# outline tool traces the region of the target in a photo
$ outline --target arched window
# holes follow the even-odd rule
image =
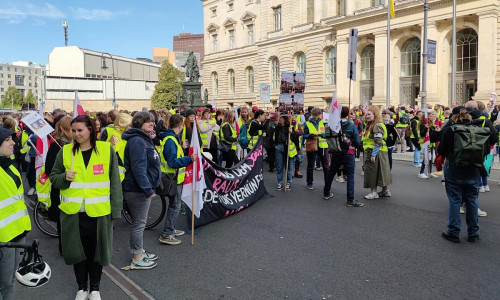
[[[271,77],[272,85],[272,89],[276,89],[280,88],[280,63],[278,58],[277,57],[273,57],[271,60],[271,73],[272,79]]]
[[[375,50],[374,45],[367,45],[363,50],[361,54],[361,80],[373,80],[374,78],[374,54]]]
[[[213,86],[213,95],[218,95],[218,76],[217,72],[213,72],[212,74]]]
[[[248,89],[248,93],[253,93],[254,91],[254,69],[252,67],[248,67],[247,70],[247,79]]]
[[[325,58],[326,84],[331,85],[336,84],[336,79],[337,57],[337,52],[336,47],[335,47],[328,49],[326,52]]]
[[[235,74],[234,70],[230,69],[228,73],[229,73],[229,90],[230,94],[235,94]]]
[[[413,37],[406,41],[403,45],[401,55],[401,76],[403,77],[420,76],[421,49],[421,42],[419,38]]]
[[[477,71],[477,64],[478,42],[478,36],[475,30],[469,28],[461,30],[457,34],[457,72]]]
[[[302,53],[297,56],[296,61],[297,66],[296,67],[297,73],[306,73],[306,57],[305,53]]]

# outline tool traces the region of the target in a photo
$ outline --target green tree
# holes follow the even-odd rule
[[[180,91],[181,95],[179,96],[182,97],[182,84],[185,79],[185,74],[184,74],[167,61],[165,60],[159,70],[159,81],[155,86],[155,90],[151,98],[152,106],[153,109],[160,109],[166,107],[171,107],[177,103],[176,95],[176,91]]]
[[[30,89],[28,93],[26,97],[25,95],[24,102],[27,103],[36,103],[37,101],[31,90]]]
[[[18,108],[21,106],[22,100],[20,92],[14,86],[10,86],[5,93],[4,98],[2,101],[2,105],[7,108],[11,107],[13,102],[14,108]]]

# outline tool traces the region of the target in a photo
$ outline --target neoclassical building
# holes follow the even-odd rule
[[[370,103],[377,104],[386,104],[387,37],[387,0],[202,0],[204,13],[205,57],[203,64],[204,86],[220,107],[246,104],[259,105],[259,83],[270,84],[272,88],[270,105],[277,105],[281,72],[306,72],[305,104],[326,107],[336,89],[340,101],[347,104],[349,92],[349,81],[347,77],[348,35],[351,28],[358,28],[357,63],[357,81],[351,83],[351,105]],[[492,92],[500,89],[499,44],[499,0],[457,0],[457,53],[456,98],[458,103],[472,99],[487,100]],[[418,100],[421,87],[421,53],[423,46],[423,0],[396,0],[396,18],[391,21],[390,48],[390,93],[391,104],[414,104]],[[427,95],[429,103],[448,104],[451,98],[452,32],[452,0],[429,0],[428,39],[436,41],[436,64],[428,64],[427,77]]]

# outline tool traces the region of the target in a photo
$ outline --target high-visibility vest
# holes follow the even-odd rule
[[[303,135],[300,135],[299,138],[299,149],[302,145],[303,137]],[[292,130],[296,131],[296,129],[297,131],[299,127],[299,123],[298,120],[295,126],[294,126]],[[298,116],[299,118],[301,117],[299,116]]]
[[[288,150],[289,158],[292,158],[296,156],[297,154],[297,150],[295,145],[290,138],[288,141]]]
[[[106,142],[110,142],[110,140],[114,134],[116,136],[121,140],[121,133],[114,128],[114,126],[112,127],[107,126],[105,130],[107,131],[107,137]]]
[[[114,124],[113,123],[113,127],[106,127],[107,133],[108,133],[107,137],[106,142],[110,141],[113,135],[117,136],[119,138],[119,142],[112,146],[118,156],[121,160],[121,163],[119,160],[118,170],[119,168],[120,181],[122,182],[124,179],[126,170],[124,166],[124,154],[127,141],[122,139],[121,137],[121,133],[117,130],[114,128]]]
[[[221,141],[231,145],[231,150],[235,150],[236,152],[238,142],[231,142],[227,141],[224,139],[224,135],[222,131],[222,129],[226,124],[231,129],[232,137],[235,139],[237,139],[236,130],[227,122],[226,122],[222,124],[222,125],[219,132]]]
[[[27,132],[23,130],[22,132],[21,139],[21,145],[22,149],[20,151],[21,154],[25,154],[28,153],[31,147],[29,143],[28,144],[29,136]]]
[[[247,132],[247,138],[249,142],[248,147],[249,150],[252,150],[253,148],[257,143],[258,139],[262,134],[262,130],[258,130],[258,131],[257,135],[254,136],[250,136],[250,129],[253,123],[254,123],[252,120],[249,124]],[[256,122],[258,122],[257,120]]]
[[[209,142],[207,138],[207,132],[201,132],[200,130],[200,136],[202,143],[202,149],[203,147],[208,148],[209,146]],[[211,121],[207,123],[206,121],[202,120],[203,123],[205,127],[212,123]]]
[[[67,171],[71,170],[71,165],[73,159],[73,171],[76,171],[75,176],[68,189],[60,189],[61,199],[60,209],[67,214],[75,214],[79,212],[82,205],[84,202],[86,214],[91,217],[98,217],[107,215],[111,213],[109,168],[111,159],[110,154],[110,144],[107,142],[97,141],[96,144],[97,153],[93,150],[87,167],[85,167],[81,150],[77,151],[72,159],[72,144],[63,145],[63,162],[64,166]]]
[[[411,124],[412,122],[416,122],[417,130],[417,138],[420,138],[420,132],[418,126],[419,128],[418,123],[418,121],[413,119],[411,119],[409,124],[410,128],[410,137],[411,139],[415,138],[415,136],[412,129],[411,128]]]
[[[169,167],[168,163],[163,155],[164,151],[165,144],[167,140],[172,140],[175,144],[177,148],[176,155],[177,158],[181,158],[185,156],[184,155],[183,149],[176,138],[172,136],[166,136],[161,142],[161,146],[160,161],[161,171],[164,173],[174,173],[178,170],[177,169],[171,168]],[[178,175],[177,184],[181,184],[184,182],[185,174],[185,168],[179,168],[178,171]]]
[[[307,125],[310,134],[324,134],[325,132],[325,130],[323,120],[319,120],[318,127],[318,129],[316,129],[313,123],[309,121],[306,122],[306,127]],[[324,139],[321,135],[315,138],[316,139],[319,141],[318,146],[320,148],[328,148],[328,145],[325,138]]]
[[[374,148],[374,138],[370,138],[370,132],[367,132],[367,127],[365,127],[362,138],[363,145],[363,149],[365,150]],[[383,136],[383,144],[379,149],[379,151],[386,152],[388,152],[388,149],[386,143],[388,132],[387,134],[387,129],[384,123],[378,123],[382,125],[384,131]]]
[[[46,208],[50,207],[51,203],[50,193],[51,191],[51,184],[49,176],[46,174],[45,169],[45,165],[43,165],[37,178],[35,187],[37,193],[38,201],[46,204]]]
[[[10,165],[9,169],[18,177],[21,183],[18,189],[14,181],[4,169],[0,167],[0,182],[2,182],[2,187],[0,190],[0,242],[4,243],[9,242],[16,237],[26,231],[31,230],[31,224],[30,219],[24,199],[24,193],[21,176],[18,171],[14,166]]]

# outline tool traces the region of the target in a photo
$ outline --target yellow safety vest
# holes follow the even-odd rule
[[[363,149],[365,150],[374,148],[374,138],[370,137],[371,133],[367,132],[367,128],[366,126],[363,132],[362,140],[363,144]],[[383,145],[381,146],[379,151],[385,152],[389,152],[386,144],[387,136],[387,129],[384,123],[378,123],[381,124],[384,130],[383,137]]]
[[[289,158],[292,158],[296,156],[297,154],[297,150],[295,145],[290,138],[288,141],[288,150]]]
[[[35,187],[37,193],[38,201],[46,204],[46,208],[49,208],[51,204],[50,191],[51,193],[51,184],[50,179],[45,172],[45,165],[43,165],[37,178]]]
[[[248,148],[250,150],[252,150],[257,143],[258,139],[262,134],[262,130],[258,130],[258,134],[254,136],[250,136],[250,131],[251,125],[255,122],[251,121],[248,126],[247,135],[248,143],[249,141]],[[258,122],[257,120],[256,122]]]
[[[22,132],[21,139],[21,145],[22,149],[20,151],[21,154],[25,154],[29,151],[31,147],[29,143],[28,142],[29,136],[26,131],[23,130]]]
[[[125,175],[126,170],[124,166],[124,154],[127,141],[122,139],[121,137],[121,133],[113,127],[106,127],[106,128],[108,135],[106,141],[106,143],[110,141],[113,135],[117,136],[119,138],[119,142],[112,146],[118,156],[121,160],[121,163],[119,160],[118,169],[119,169],[120,181],[123,182]]]
[[[2,187],[0,191],[0,242],[4,243],[9,242],[16,237],[26,231],[31,230],[31,224],[30,219],[24,199],[24,193],[21,176],[18,171],[14,166],[10,165],[9,169],[18,177],[21,183],[18,189],[13,179],[7,174],[3,168],[0,168],[0,182],[2,183]]]
[[[224,135],[222,131],[222,128],[226,125],[228,125],[231,130],[233,139],[237,139],[237,137],[235,129],[227,122],[226,122],[224,123],[223,123],[219,132],[220,134],[221,141],[225,142],[226,144],[230,144],[231,146],[231,150],[235,150],[236,152],[238,142],[231,142],[227,141],[224,139]]]
[[[208,148],[209,146],[209,141],[207,139],[207,132],[201,132],[200,130],[200,136],[202,143],[202,148],[204,147]],[[202,121],[205,127],[209,125],[209,124],[213,124],[211,120],[207,125],[207,122],[203,120]]]
[[[176,138],[172,136],[166,136],[161,142],[161,150],[160,157],[161,163],[160,161],[161,171],[164,173],[176,173],[177,169],[171,168],[169,167],[168,163],[163,155],[164,151],[165,144],[167,140],[172,140],[175,144],[177,148],[176,158],[180,158],[184,157],[184,154],[183,149]],[[181,184],[184,182],[185,174],[185,168],[178,168],[178,172],[177,184]]]
[[[319,120],[318,129],[319,130],[316,129],[314,125],[311,121],[307,121],[306,124],[306,125],[308,128],[310,134],[324,134],[325,132],[325,130],[323,120]],[[319,141],[318,147],[320,148],[324,148],[324,149],[328,148],[328,145],[325,138],[324,139],[321,135],[315,138]]]
[[[107,215],[111,213],[109,168],[111,159],[110,154],[110,144],[107,142],[97,141],[96,145],[97,153],[93,150],[87,167],[85,167],[82,154],[80,150],[74,155],[73,162],[73,169],[76,173],[73,181],[68,189],[60,189],[61,199],[60,209],[67,214],[75,214],[79,212],[82,205],[84,202],[86,214],[91,217],[98,217]],[[63,147],[63,162],[64,166],[67,171],[71,169],[72,153],[73,144],[68,144]]]

